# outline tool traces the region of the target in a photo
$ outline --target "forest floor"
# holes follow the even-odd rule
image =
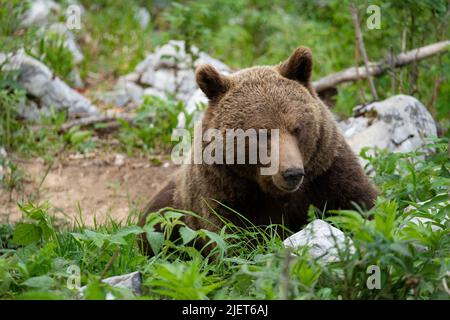
[[[10,192],[3,189],[0,190],[0,223],[10,223],[19,221],[22,217],[17,203],[31,201],[41,203],[47,201],[51,204],[51,211],[58,221],[67,223],[75,218],[80,218],[80,212],[85,223],[92,226],[95,220],[100,224],[110,217],[118,221],[124,221],[132,210],[141,210],[167,179],[168,175],[174,171],[175,166],[167,162],[157,165],[153,164],[149,158],[143,157],[129,157],[102,152],[96,152],[87,154],[67,153],[61,154],[54,162],[49,171],[49,164],[41,158],[26,159],[17,158],[13,161],[19,166],[20,180],[19,187]]]

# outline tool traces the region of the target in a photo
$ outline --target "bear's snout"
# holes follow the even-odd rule
[[[297,168],[293,167],[295,168],[290,168],[282,172],[283,179],[285,180],[286,184],[295,187],[301,183],[304,177],[304,169],[302,168]]]
[[[291,167],[284,170],[273,176],[272,175],[272,180],[275,186],[279,189],[284,192],[294,192],[299,189],[302,184],[304,180],[305,174],[303,167]]]

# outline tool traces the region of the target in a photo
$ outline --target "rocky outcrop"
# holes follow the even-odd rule
[[[156,48],[155,52],[150,54],[140,63],[136,67],[134,71],[120,78],[117,83],[115,90],[101,95],[100,98],[106,102],[119,107],[124,107],[126,106],[135,107],[142,103],[142,95],[153,95],[165,99],[169,97],[173,97],[184,102],[187,106],[187,110],[190,114],[196,110],[196,105],[203,103],[207,103],[207,98],[197,86],[195,79],[195,68],[199,65],[207,63],[214,65],[219,71],[225,74],[230,73],[230,68],[223,63],[211,57],[193,46],[188,51],[184,42],[172,40],[160,47]],[[180,124],[183,125],[183,118],[180,114]]]
[[[74,33],[68,28],[66,23],[62,22],[67,18],[67,7],[75,5],[79,10],[80,14],[84,12],[84,8],[81,4],[74,0],[66,1],[65,4],[60,4],[50,0],[36,0],[30,1],[30,5],[28,9],[22,17],[21,25],[24,27],[29,27],[33,26],[38,27],[38,36],[46,41],[50,39],[58,39],[71,54],[73,58],[74,68],[70,73],[67,80],[76,88],[82,88],[84,85],[79,74],[77,66],[81,63],[84,58],[84,56],[77,43]],[[32,49],[32,54],[36,53]]]
[[[15,54],[6,54],[0,53],[0,65],[3,65],[3,71],[12,71],[17,72],[17,82],[25,89],[28,98],[26,103],[18,107],[18,112],[25,118],[37,120],[40,118],[40,113],[49,113],[52,107],[56,110],[67,110],[70,116],[94,115],[98,114],[97,108],[86,98],[71,88],[63,81],[54,75],[50,69],[43,63],[29,56],[21,50]]]
[[[423,104],[413,97],[405,95],[396,95],[385,100],[354,108],[355,115],[347,120],[338,123],[345,137],[355,153],[359,154],[362,148],[367,147],[372,147],[385,148],[395,152],[407,152],[412,151],[424,145],[427,138],[438,135],[436,125],[432,117]]]

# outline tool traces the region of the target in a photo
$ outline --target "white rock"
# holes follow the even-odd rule
[[[339,251],[350,250],[351,254],[355,251],[352,240],[341,231],[322,220],[316,219],[308,224],[305,228],[284,240],[285,247],[293,248],[294,250],[308,245],[310,255],[314,258],[320,258],[320,260],[327,263],[330,262],[339,261]]]
[[[119,78],[118,82],[123,81],[135,82],[135,83],[139,81],[140,75],[137,73],[135,71],[124,76]]]
[[[143,88],[136,84],[132,82],[127,82],[124,87],[124,88],[126,92],[133,102],[139,105],[142,103],[142,96],[144,91]]]
[[[6,161],[7,155],[6,150],[2,147],[0,145],[0,183],[1,183],[3,179],[6,172]]]
[[[81,78],[80,74],[77,69],[73,69],[68,75],[68,80],[70,83],[75,89],[79,89],[84,88],[84,84]]]
[[[198,88],[194,93],[188,100],[186,104],[186,110],[189,115],[195,112],[193,119],[194,123],[202,119],[203,111],[202,105],[208,105],[208,99],[204,93]],[[180,113],[178,116],[178,121],[177,128],[184,128],[186,125],[186,118],[184,113]]]
[[[177,79],[175,74],[175,70],[171,69],[160,69],[162,70],[157,70],[153,75],[153,83],[151,84],[155,89],[163,91],[172,92],[170,93],[175,92],[178,82],[177,84]],[[143,74],[144,78],[145,74]]]
[[[136,271],[128,274],[110,277],[102,280],[102,282],[109,284],[111,286],[119,288],[124,288],[129,290],[136,296],[141,296],[141,287],[142,281],[140,272]],[[84,299],[84,291],[86,290],[86,286],[82,286],[84,287],[79,288],[79,292],[78,295],[80,299]],[[116,297],[108,291],[106,298],[106,300],[114,300]]]
[[[117,89],[113,91],[98,94],[97,97],[98,99],[103,101],[104,103],[111,104],[117,107],[122,108],[126,106],[131,100],[130,96],[129,96],[125,90],[126,89],[120,88],[122,89]]]
[[[215,59],[203,52],[199,52],[199,58],[195,61],[194,66],[197,67],[203,64],[210,64],[214,66],[218,71],[224,74],[229,74],[230,72],[230,68],[219,60]]]
[[[114,162],[114,165],[120,167],[124,165],[125,163],[125,155],[123,154],[116,154]]]
[[[155,55],[153,54],[148,54],[147,57],[136,66],[135,71],[137,74],[141,74],[147,70],[149,69],[153,69],[154,67]]]
[[[51,0],[35,0],[30,2],[30,6],[28,10],[27,10],[22,18],[21,25],[27,27],[34,25],[44,25],[48,23],[49,18],[56,12],[60,12],[60,5],[55,2]]]
[[[144,89],[142,92],[135,91],[135,96],[129,100],[136,100],[136,94],[147,95],[153,95],[165,99],[172,95],[176,99],[185,103],[187,111],[190,114],[196,110],[196,103],[202,102],[207,104],[208,100],[198,87],[195,78],[195,68],[201,64],[209,63],[216,67],[218,71],[224,74],[229,74],[231,70],[228,66],[218,60],[211,57],[194,46],[192,48],[193,56],[186,52],[185,41],[179,41],[171,40],[166,44],[156,48],[154,52],[148,55],[143,61],[138,64],[133,72],[120,78],[118,83],[126,81],[133,82]],[[186,121],[183,112],[178,117],[178,127],[184,127]],[[201,111],[198,115],[194,115],[195,120],[201,118]],[[123,90],[117,93],[122,99],[124,94]],[[192,61],[193,57],[197,60]]]
[[[140,272],[136,271],[128,274],[116,276],[104,279],[103,282],[107,283],[112,286],[117,287],[124,288],[128,289],[136,295],[140,295],[141,293],[141,276]]]
[[[143,95],[147,95],[154,96],[164,100],[169,98],[168,97],[165,93],[154,88],[148,88],[144,89]]]
[[[38,105],[35,101],[27,99],[24,103],[19,103],[16,107],[16,109],[17,113],[21,115],[27,119],[32,120],[39,121],[39,118],[40,120],[42,114],[46,116],[50,115],[50,110],[44,109],[40,109]]]
[[[135,83],[136,82],[126,80],[126,78],[122,76],[119,80],[114,91],[109,92],[103,95],[103,100],[108,102],[113,103],[120,107],[124,107],[127,103],[132,102],[136,107],[142,103],[142,97],[144,93],[144,89],[140,86]]]
[[[168,43],[156,49],[155,53],[155,57],[154,66],[155,70],[171,68],[186,69],[193,67],[192,60],[192,56],[186,52],[185,43],[184,41],[174,40],[170,40]],[[199,53],[199,49],[192,45],[191,51],[194,55]]]
[[[194,93],[188,100],[186,104],[186,112],[191,113],[200,109],[202,109],[201,107],[202,103],[203,105],[207,105],[208,103],[208,99],[204,93],[199,89],[197,89]]]
[[[176,82],[177,88],[175,92],[178,92],[182,94],[182,99],[186,102],[189,97],[196,91],[198,87],[196,83],[195,74],[192,70],[179,70],[176,74]]]
[[[32,96],[34,101],[38,104],[40,110],[47,113],[52,107],[56,110],[68,110],[70,115],[96,115],[99,113],[96,107],[86,98],[68,86],[65,82],[54,76],[50,69],[43,63],[27,55],[22,50],[13,55],[0,53],[0,64],[6,61],[5,65],[3,66],[4,70],[14,70],[18,72],[18,81],[24,88],[28,95]],[[22,116],[34,118],[33,111],[31,116],[26,113]]]
[[[135,18],[139,23],[142,29],[145,29],[148,25],[150,21],[151,17],[150,14],[147,9],[143,7],[139,7],[136,11],[134,16]]]
[[[397,95],[380,102],[375,102],[357,109],[359,116],[353,117],[345,121],[338,123],[349,144],[355,153],[359,154],[362,148],[367,147],[371,147],[386,148],[395,152],[407,152],[412,151],[425,144],[426,138],[437,135],[436,125],[433,119],[425,107],[418,100],[413,97],[404,95]]]
[[[140,77],[140,81],[139,79],[140,84],[146,85],[149,86],[155,86],[155,72],[153,69],[149,69],[149,70],[144,71]]]

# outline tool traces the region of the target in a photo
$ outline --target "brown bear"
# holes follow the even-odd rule
[[[196,71],[196,81],[210,101],[201,123],[203,132],[212,127],[223,131],[227,129],[279,129],[279,164],[277,172],[271,175],[260,175],[261,164],[190,164],[182,165],[150,202],[138,223],[143,227],[149,214],[165,207],[170,207],[192,211],[211,223],[189,216],[184,220],[193,229],[203,228],[216,231],[224,225],[214,212],[237,225],[244,226],[243,221],[233,210],[239,213],[255,225],[283,224],[292,231],[298,231],[307,221],[307,212],[310,204],[322,210],[354,208],[353,202],[367,208],[373,207],[377,191],[365,174],[356,157],[340,132],[330,111],[319,98],[311,83],[312,61],[311,51],[305,47],[299,47],[286,61],[276,66],[260,66],[244,69],[227,76],[219,74],[212,65],[202,65]],[[151,252],[143,235],[144,250]]]

